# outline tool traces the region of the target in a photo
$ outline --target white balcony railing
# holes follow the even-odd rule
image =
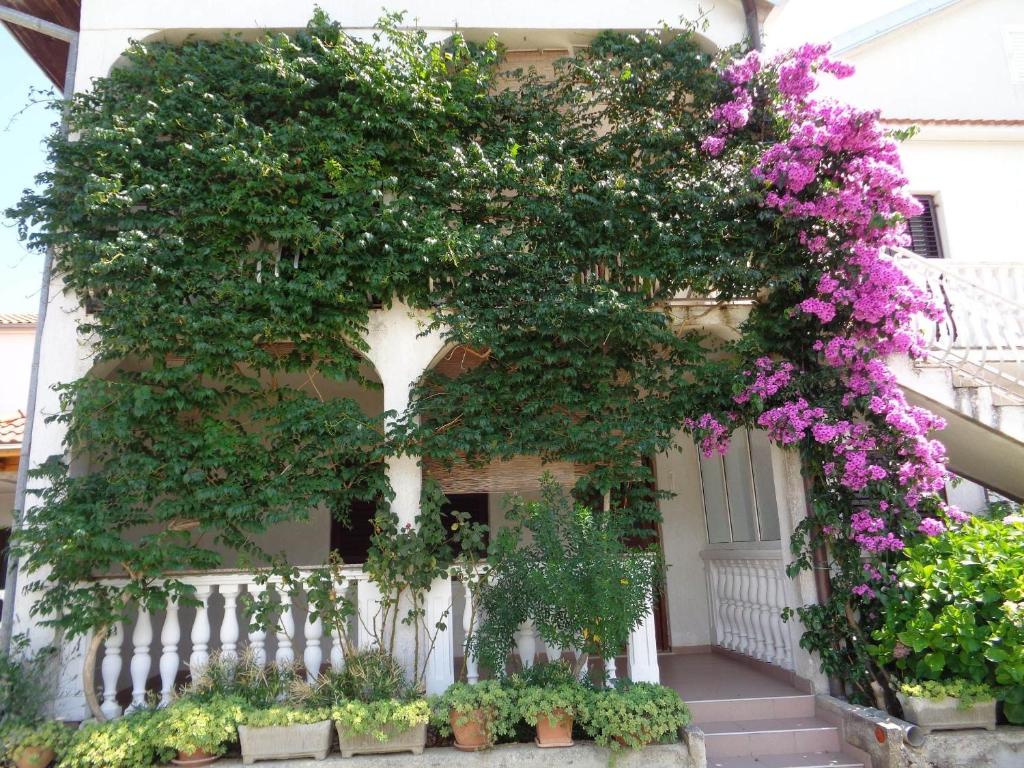
[[[791,634],[780,616],[786,604],[785,585],[786,578],[780,547],[766,548],[755,546],[748,549],[727,548],[719,549],[705,549],[701,554],[705,564],[714,645],[790,670],[793,666]]]
[[[98,663],[98,685],[101,710],[108,719],[145,705],[148,697],[157,696],[162,704],[168,703],[177,684],[207,664],[214,650],[225,656],[235,656],[246,646],[258,661],[285,664],[300,661],[310,680],[327,665],[339,670],[344,665],[344,643],[340,633],[327,632],[319,618],[312,618],[304,597],[279,588],[273,578],[266,584],[258,584],[256,572],[226,570],[177,575],[177,580],[194,587],[199,606],[168,605],[158,616],[133,606],[130,626],[115,625],[106,637]],[[446,627],[428,640],[434,649],[425,662],[424,679],[428,693],[440,693],[458,676],[457,657],[465,657],[466,679],[473,683],[480,678],[476,661],[464,653],[473,615],[471,592],[465,589],[463,572],[455,572],[450,580],[437,581],[426,598],[423,627],[433,631],[439,621]],[[378,588],[359,567],[346,567],[336,590],[348,597],[357,608],[344,632],[357,649],[371,648],[375,640],[374,624],[380,620]],[[659,673],[653,609],[649,607],[648,616],[631,635],[627,648],[627,668],[631,680],[659,682]],[[267,590],[277,590],[280,608],[276,631],[251,628],[240,601],[243,594],[257,595]],[[545,646],[531,623],[523,623],[515,637],[519,663],[530,667],[542,651],[548,659],[561,658],[566,651],[579,657],[579,651]],[[119,697],[119,692],[130,690],[130,701]],[[104,582],[118,584],[117,578]]]

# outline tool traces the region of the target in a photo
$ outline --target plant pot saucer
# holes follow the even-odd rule
[[[206,756],[187,760],[176,759],[171,759],[171,764],[178,766],[190,766],[194,767],[210,765],[218,760],[220,756]]]
[[[535,738],[534,741],[538,748],[562,748],[574,746],[575,742],[571,739],[564,741],[546,741],[542,743],[539,739]]]
[[[461,745],[456,741],[451,745],[457,750],[463,752],[477,752],[486,750],[490,746],[486,744],[476,745]]]

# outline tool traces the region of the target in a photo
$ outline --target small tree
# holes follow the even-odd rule
[[[578,673],[590,654],[609,664],[647,613],[660,582],[661,560],[657,547],[630,548],[626,542],[633,522],[610,511],[595,511],[567,497],[549,474],[542,479],[542,494],[537,502],[513,496],[506,515],[513,525],[499,533],[490,552],[491,575],[480,591],[483,621],[471,644],[480,661],[500,675],[513,645],[513,635],[524,620],[532,620],[546,644],[582,651],[576,662]]]

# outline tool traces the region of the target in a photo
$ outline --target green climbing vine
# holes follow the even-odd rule
[[[874,671],[856,648],[857,621],[869,623],[858,542],[850,523],[856,509],[887,501],[870,534],[912,534],[933,494],[904,497],[905,444],[886,439],[891,411],[874,410],[871,385],[850,393],[855,370],[835,364],[828,342],[852,338],[845,359],[872,361],[899,328],[868,332],[876,321],[857,312],[857,289],[878,277],[862,247],[869,233],[896,233],[910,209],[864,194],[868,214],[855,238],[811,202],[855,184],[846,164],[887,140],[863,117],[869,141],[821,151],[813,174],[796,188],[776,167],[802,124],[828,121],[809,108],[803,83],[817,69],[835,71],[817,52],[727,67],[736,50],[712,57],[692,27],[634,35],[604,32],[548,75],[504,71],[498,43],[470,44],[457,35],[439,44],[387,15],[370,41],[355,41],[319,11],[304,31],[292,36],[133,45],[117,68],[68,106],[69,139],[50,140],[52,168],[12,212],[34,247],[55,249],[57,275],[89,311],[80,331],[95,346],[95,373],[60,385],[68,451],[39,468],[45,489],[18,546],[44,589],[35,609],[75,634],[117,620],[127,598],[155,607],[190,594],[174,573],[220,565],[227,550],[253,562],[270,558],[257,537],[275,523],[305,518],[320,505],[344,521],[353,502],[389,499],[384,461],[400,453],[476,463],[527,454],[589,467],[574,491],[581,502],[613,510],[640,529],[658,515],[646,457],[670,449],[680,428],[693,434],[707,453],[719,449],[737,426],[764,426],[778,443],[801,445],[815,497],[813,513],[794,541],[799,570],[821,544],[840,559],[835,604],[807,617],[809,647],[825,650],[827,667],[866,692]],[[379,414],[364,406],[378,385],[364,363],[364,334],[373,308],[400,300],[430,314],[446,341],[473,350],[474,365],[457,378],[431,372],[418,384],[408,412]],[[750,314],[732,340],[700,332],[672,302],[684,293],[749,300]],[[841,439],[852,439],[878,470],[856,488],[834,473]],[[825,278],[841,286],[849,305],[826,313]],[[130,575],[126,590],[85,583],[112,570]],[[833,427],[826,440],[808,431],[813,420]],[[873,548],[883,561],[896,549]]]

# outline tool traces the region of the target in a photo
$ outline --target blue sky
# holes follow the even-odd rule
[[[0,72],[4,73],[0,86],[0,312],[37,312],[42,263],[42,254],[28,252],[19,240],[12,222],[1,215],[3,211],[19,199],[23,189],[33,185],[33,176],[45,168],[46,156],[43,140],[50,134],[56,113],[37,103],[18,115],[29,101],[30,88],[50,88],[50,82],[4,27],[0,25]]]

